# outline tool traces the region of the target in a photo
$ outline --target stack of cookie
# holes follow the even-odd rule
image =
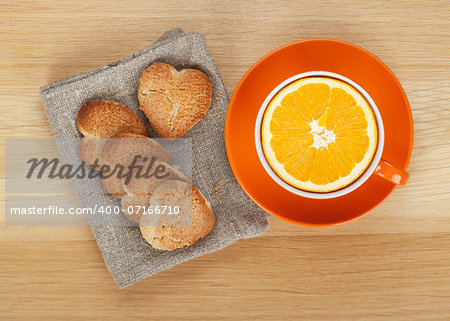
[[[148,137],[149,131],[139,117],[126,106],[115,102],[102,100],[86,102],[81,108],[77,117],[77,126],[83,137],[79,147],[80,158],[87,164],[97,170],[103,166],[111,169],[120,165],[126,168],[136,162],[136,154],[140,157],[139,162],[153,161],[152,169],[161,168],[165,170],[164,179],[158,179],[155,174],[145,180],[132,174],[130,179],[119,178],[120,174],[102,178],[104,190],[120,200],[124,213],[131,221],[138,223],[142,235],[153,248],[164,250],[172,250],[190,245],[209,233],[213,227],[215,220],[209,203],[184,174],[174,165],[172,154],[157,142]],[[160,63],[154,63],[141,74],[138,95],[140,106],[158,135],[163,138],[175,138],[183,136],[192,126],[205,116],[210,104],[212,95],[212,87],[208,78],[203,72],[193,69],[185,69],[178,71],[171,65]],[[142,215],[145,208],[161,205],[168,206],[175,203],[184,207],[189,207],[191,220],[187,226],[176,222],[169,224],[154,215]]]

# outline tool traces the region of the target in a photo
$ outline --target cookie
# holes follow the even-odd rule
[[[128,184],[125,184],[122,180],[123,189],[127,194],[132,195],[151,195],[157,186],[167,180],[176,180],[188,183],[190,183],[190,179],[175,167],[163,162],[155,162],[150,173],[153,176],[146,178],[144,177],[138,178],[134,174]],[[158,167],[163,168],[165,172],[161,172],[159,178],[154,175],[154,170]],[[162,175],[165,178],[160,178]]]
[[[145,125],[141,120],[134,112],[124,105],[110,101],[100,100],[98,101],[88,101],[82,106],[78,113],[76,121],[77,126],[80,133],[87,137],[91,137],[108,138],[119,132],[133,133],[146,136],[150,135]]]
[[[172,65],[156,62],[145,69],[140,78],[139,83],[138,97],[140,104],[140,109],[144,112],[158,136],[165,138],[175,138],[183,136],[186,132],[205,116],[211,103],[212,93],[212,86],[208,77],[201,71],[194,69],[184,69],[177,71]]]
[[[101,155],[104,144],[106,140],[102,138],[92,137],[83,137],[80,142],[78,152],[79,150],[79,155],[82,161],[88,166],[92,167],[96,160],[99,167],[105,164],[103,160]]]
[[[117,175],[112,175],[111,177],[105,178],[102,179],[102,185],[105,191],[114,197],[119,199],[123,197],[126,193],[123,188],[123,186],[122,179],[118,178]]]
[[[127,194],[122,198],[121,203],[125,216],[129,218],[132,222],[138,223],[142,214],[143,208],[150,206],[150,199],[157,186],[167,180],[179,180],[190,184],[190,179],[182,173],[175,167],[165,163],[157,162],[153,168],[153,170],[160,165],[164,166],[164,175],[169,174],[163,178],[156,178],[154,175],[148,178],[142,177],[143,178],[132,177],[128,184],[125,184],[124,180],[122,180],[123,189]]]
[[[165,181],[156,188],[150,200],[150,206],[166,206],[175,205],[179,206],[181,211],[185,210],[189,206],[191,210],[190,223],[182,225],[186,217],[181,214],[168,216],[174,220],[172,225],[165,223],[162,215],[142,215],[139,224],[140,231],[143,237],[153,248],[163,250],[171,251],[175,249],[191,245],[201,238],[205,237],[212,229],[215,223],[215,219],[209,203],[200,192],[193,186],[184,182],[178,181]]]
[[[156,161],[160,161],[171,165],[173,160],[171,153],[154,140],[146,136],[128,133],[121,133],[112,138],[108,139],[103,148],[102,153],[102,158],[105,163],[113,167],[117,164],[127,167],[131,165],[135,156],[141,156],[137,159],[139,164],[145,158],[150,161],[154,157]]]
[[[129,195],[127,194],[122,197],[121,202],[121,206],[123,210],[123,214],[130,220],[135,223],[139,223],[141,218],[142,214],[150,204],[150,200],[151,196],[150,194],[146,195]]]

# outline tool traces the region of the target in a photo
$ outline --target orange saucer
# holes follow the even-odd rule
[[[266,96],[279,84],[289,77],[305,72],[318,70],[333,72],[344,76],[354,81],[364,88],[374,100],[382,116],[385,132],[385,142],[382,158],[399,168],[406,170],[411,155],[413,143],[413,121],[407,97],[395,76],[380,60],[369,52],[353,44],[341,41],[326,39],[311,39],[288,44],[273,51],[258,61],[243,77],[233,93],[228,109],[225,126],[225,144],[230,165],[238,182],[251,199],[267,212],[279,218],[295,224],[307,226],[329,226],[351,221],[369,212],[382,203],[395,189],[395,185],[373,173],[366,182],[353,192],[337,198],[321,200],[305,198],[294,194],[282,188],[266,173],[258,158],[254,140],[254,127],[258,112]]]

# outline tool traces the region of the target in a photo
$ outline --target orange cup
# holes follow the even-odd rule
[[[402,186],[406,184],[409,174],[405,171],[394,166],[382,158],[385,136],[383,123],[381,115],[374,101],[370,96],[360,85],[348,78],[335,73],[323,71],[312,71],[296,75],[287,79],[274,88],[266,98],[261,106],[256,119],[254,135],[256,148],[259,159],[266,172],[275,182],[285,189],[297,195],[314,199],[326,199],[339,197],[347,194],[355,190],[368,180],[371,175],[375,174],[397,185]],[[302,78],[311,77],[315,76],[333,78],[340,80],[347,83],[360,92],[369,104],[372,109],[376,120],[378,132],[378,141],[376,150],[372,161],[363,173],[351,184],[336,191],[321,193],[307,191],[296,188],[282,180],[273,170],[266,159],[263,151],[261,139],[261,127],[262,121],[266,108],[277,93],[283,88],[289,84]]]

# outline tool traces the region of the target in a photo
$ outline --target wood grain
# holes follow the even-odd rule
[[[119,319],[234,319],[381,320],[442,320],[450,318],[450,133],[450,19],[450,3],[446,1],[259,1],[255,2],[233,1],[100,1],[93,2],[73,1],[1,1],[0,6],[0,89],[0,129],[2,149],[6,137],[52,137],[39,96],[39,86],[110,63],[148,46],[166,30],[179,26],[188,31],[203,32],[230,94],[243,74],[257,59],[281,45],[297,40],[314,37],[334,38],[352,42],[373,52],[391,68],[403,85],[411,104],[415,123],[414,148],[409,168],[411,178],[407,187],[398,190],[381,206],[368,215],[350,224],[326,229],[300,228],[272,218],[270,231],[260,238],[242,241],[221,251],[190,261],[122,290],[118,290],[104,264],[91,232],[87,227],[0,227],[0,320]],[[0,184],[4,208],[4,180]],[[0,161],[3,170],[4,155],[2,151]]]

